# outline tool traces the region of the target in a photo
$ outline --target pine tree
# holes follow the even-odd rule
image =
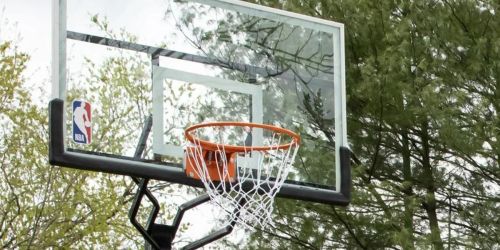
[[[489,249],[499,246],[499,224],[495,214],[498,209],[499,166],[498,145],[498,64],[500,57],[498,49],[499,5],[489,1],[480,2],[468,1],[457,2],[445,1],[388,2],[384,1],[289,1],[257,1],[263,4],[345,23],[346,38],[349,135],[353,151],[363,163],[353,166],[354,181],[353,203],[346,209],[301,202],[279,201],[276,221],[281,223],[276,228],[254,234],[249,248],[292,248],[297,249],[364,248],[418,248],[453,249],[459,247]]]

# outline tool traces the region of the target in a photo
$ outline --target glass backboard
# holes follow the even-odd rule
[[[184,128],[194,124],[213,121],[237,121],[270,124],[297,132],[302,138],[299,151],[287,180],[279,196],[328,203],[346,203],[342,190],[349,184],[342,180],[349,172],[342,148],[347,147],[345,101],[344,37],[342,24],[238,1],[220,0],[177,1],[171,0],[124,0],[94,1],[61,0],[55,6],[53,29],[53,97],[62,100],[61,149],[53,152],[75,157],[83,156],[84,160],[58,158],[61,165],[107,172],[147,177],[200,187],[196,181],[184,176],[182,170],[185,145]],[[151,114],[153,118],[153,131],[145,154],[138,158],[134,154],[145,120]],[[86,107],[91,115],[91,124],[84,119],[76,125],[75,121]],[[89,143],[73,140],[83,136],[88,129]],[[99,162],[98,166],[84,167]],[[73,105],[75,99],[80,106]],[[258,136],[254,143],[259,143]]]

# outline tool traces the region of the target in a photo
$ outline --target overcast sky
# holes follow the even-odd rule
[[[48,94],[50,94],[50,83],[49,79],[50,73],[50,54],[51,48],[50,44],[51,36],[50,24],[51,16],[50,9],[51,0],[0,0],[0,41],[11,40],[18,46],[18,50],[26,53],[30,55],[30,59],[26,73],[26,84],[32,88],[36,94],[40,94],[39,88],[43,88],[46,83],[46,93],[39,97],[46,100],[40,100],[40,103],[48,103]]]

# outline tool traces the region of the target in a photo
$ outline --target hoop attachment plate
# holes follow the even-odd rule
[[[212,181],[219,181],[232,182],[236,181],[236,157],[237,153],[229,153],[227,152],[224,154],[220,152],[216,151],[201,149],[202,151],[198,153],[192,153],[200,149],[193,146],[188,146],[185,152],[185,169],[186,175],[192,178],[200,180],[200,172],[197,168],[197,161],[204,160],[206,167],[206,173]],[[223,163],[224,159],[227,159],[227,174],[225,174],[224,169]]]

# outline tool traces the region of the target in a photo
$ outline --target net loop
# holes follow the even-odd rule
[[[299,148],[300,136],[292,131],[276,126],[263,124],[240,122],[213,122],[194,125],[185,130],[185,136],[188,142],[185,152],[185,170],[187,175],[192,178],[199,179],[203,184],[212,201],[229,215],[229,221],[233,221],[251,228],[259,227],[264,228],[273,224],[272,215],[274,204],[274,198],[287,178]]]

